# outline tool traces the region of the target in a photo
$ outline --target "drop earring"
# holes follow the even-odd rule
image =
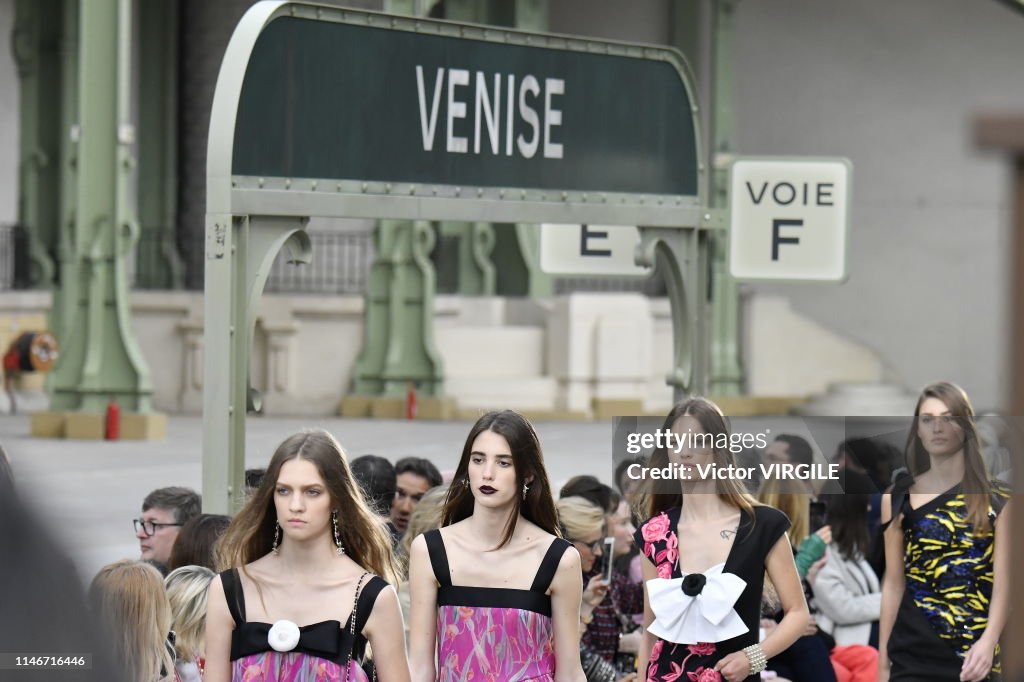
[[[278,547],[279,547],[281,528],[279,522],[275,520],[275,526],[273,542],[272,547],[272,551],[276,556],[279,552]]]
[[[523,500],[525,500],[526,499],[529,488],[528,484],[524,483],[523,490]]]
[[[332,511],[332,519],[334,536],[334,540],[336,547],[336,552],[339,557],[345,554],[345,550],[340,537],[338,526],[337,510]]]

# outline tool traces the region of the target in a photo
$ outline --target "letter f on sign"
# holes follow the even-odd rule
[[[803,220],[787,219],[773,219],[772,224],[772,261],[779,261],[779,248],[780,244],[799,244],[799,237],[782,237],[780,234],[780,229],[787,226],[798,227],[803,227]]]

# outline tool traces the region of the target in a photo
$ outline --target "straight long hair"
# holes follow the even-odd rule
[[[504,529],[502,539],[493,550],[499,549],[510,542],[520,515],[547,532],[560,537],[556,510],[544,463],[539,439],[532,425],[523,415],[511,410],[487,412],[477,420],[466,439],[460,460],[444,506],[442,517],[442,526],[447,526],[470,517],[474,509],[475,499],[468,483],[468,470],[473,443],[482,432],[490,431],[503,437],[509,445],[516,477],[517,488],[521,490],[528,480],[529,489],[525,496],[515,495],[511,513]]]
[[[167,642],[172,620],[170,606],[160,574],[154,567],[137,560],[122,560],[103,567],[94,578],[89,589],[89,600],[112,645],[116,658],[128,678],[135,682],[174,680],[174,662]]]
[[[667,415],[662,426],[663,431],[672,429],[676,421],[683,416],[690,416],[697,420],[704,432],[710,436],[713,442],[713,457],[716,467],[735,465],[735,460],[728,447],[720,448],[719,443],[729,443],[730,426],[728,420],[716,404],[704,397],[691,397],[675,405]],[[664,482],[656,482],[652,479],[647,481],[643,495],[638,499],[637,510],[641,517],[648,518],[673,508],[683,506],[682,489],[677,485],[672,493],[655,490],[655,485],[665,486]],[[716,482],[718,489],[717,495],[721,500],[735,509],[744,511],[753,519],[753,507],[759,503],[736,480],[728,478]],[[669,463],[667,448],[657,448],[652,453],[649,468],[665,468]]]
[[[981,453],[973,408],[969,398],[962,388],[950,382],[936,382],[924,388],[917,402],[914,413],[914,422],[907,437],[906,456],[907,464],[911,474],[916,477],[929,470],[931,466],[930,457],[918,434],[918,428],[921,406],[929,398],[939,399],[946,407],[963,433],[962,449],[964,460],[964,472],[963,487],[967,510],[966,520],[972,525],[975,533],[984,534],[992,531],[988,515],[992,489]]]
[[[390,536],[382,520],[371,511],[354,479],[342,447],[330,433],[320,428],[297,433],[283,441],[272,456],[261,484],[234,519],[218,545],[218,570],[244,566],[270,553],[278,521],[274,500],[274,495],[281,469],[285,462],[303,458],[314,464],[328,491],[333,508],[338,510],[338,531],[347,555],[359,565],[396,585],[399,572],[393,555]]]
[[[796,486],[787,485],[790,481],[784,481],[778,478],[770,478],[765,480],[759,488],[757,498],[760,503],[780,510],[790,519],[789,537],[792,545],[796,548],[810,533],[810,495],[805,492],[788,492]]]

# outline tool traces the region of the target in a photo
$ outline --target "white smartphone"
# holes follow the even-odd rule
[[[614,551],[615,539],[612,535],[604,539],[603,556],[604,554],[604,565],[603,578],[604,582],[610,585],[612,578],[612,573],[614,569]]]

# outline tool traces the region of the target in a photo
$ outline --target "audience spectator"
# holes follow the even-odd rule
[[[392,502],[396,492],[396,478],[395,469],[391,462],[380,456],[368,454],[353,459],[350,464],[351,471],[372,511],[379,516],[388,518]]]
[[[136,536],[140,542],[141,560],[154,560],[167,565],[175,541],[182,526],[188,521],[201,513],[201,496],[192,489],[181,487],[167,487],[155,490],[148,494],[142,504],[142,517],[134,520]]]
[[[157,570],[141,561],[123,560],[103,567],[92,581],[89,590],[89,599],[95,614],[101,624],[106,640],[111,643],[119,666],[133,682],[171,682],[175,679],[173,649],[169,636],[171,629],[171,610],[161,577]]]
[[[201,682],[205,660],[204,644],[208,589],[215,573],[207,567],[192,565],[187,565],[173,570],[167,577],[164,582],[172,616],[172,629],[175,634],[175,668],[179,682]]]
[[[230,519],[227,515],[201,514],[190,520],[182,527],[174,544],[168,564],[168,570],[173,571],[184,566],[200,566],[213,570],[215,566],[215,546],[230,524]]]
[[[401,459],[395,464],[396,484],[395,494],[391,502],[390,511],[390,519],[393,526],[400,535],[405,533],[411,515],[416,506],[427,491],[442,484],[442,477],[436,466],[427,459],[418,457],[406,457]]]

